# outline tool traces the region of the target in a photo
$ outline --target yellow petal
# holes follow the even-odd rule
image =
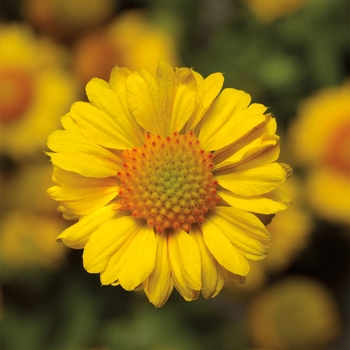
[[[96,154],[103,152],[103,148],[86,139],[81,133],[80,131],[72,130],[57,130],[49,135],[47,144],[50,149],[55,152],[72,152],[72,148],[74,152],[87,151],[87,153]],[[69,120],[70,118],[65,119]]]
[[[71,190],[71,188],[57,186],[53,186],[47,190],[47,192],[53,200],[60,201],[64,202],[66,209],[78,216],[91,214],[93,212],[101,208],[108,203],[116,196],[117,192],[111,191],[108,187],[94,188],[93,190],[81,189],[75,189]]]
[[[120,216],[120,213],[113,210],[111,205],[109,205],[100,209],[89,215],[82,217],[79,222],[71,226],[61,233],[57,238],[57,242],[63,242],[67,246],[71,248],[77,249],[81,249],[85,246],[89,239],[92,233],[97,230],[100,225],[116,217]]]
[[[126,83],[127,79],[132,72],[131,70],[125,67],[121,67],[115,66],[112,70],[109,81],[109,84],[111,88],[116,94],[120,98],[120,102],[124,105],[124,109],[127,109],[126,95]]]
[[[127,119],[121,122],[125,123],[124,127],[128,128],[130,133],[135,133],[132,140],[138,140],[143,144],[144,140],[144,135],[148,132],[139,124],[138,124],[131,112],[127,100],[127,96],[126,83],[129,76],[132,72],[127,68],[116,67],[112,70],[109,82],[111,88],[119,99],[119,103],[122,108]]]
[[[87,95],[91,103],[99,109],[102,113],[96,113],[94,108],[84,110],[84,103],[78,104],[80,110],[76,110],[85,121],[85,127],[83,133],[87,136],[86,132],[89,131],[90,139],[100,144],[105,147],[120,149],[131,148],[137,146],[141,146],[144,142],[146,132],[136,121],[132,115],[125,101],[120,100],[123,98],[110,88],[109,84],[100,79],[94,78],[87,84],[86,89]],[[124,84],[124,90],[126,89]]]
[[[195,78],[191,70],[186,68],[181,68],[176,70],[177,85],[172,108],[172,111],[169,128],[168,132],[171,133],[175,131],[180,131],[191,116],[193,112],[195,107],[196,92],[196,83]]]
[[[135,233],[141,231],[145,223],[130,216],[122,216],[115,219],[107,221],[98,228],[91,236],[85,247],[83,255],[83,262],[86,270],[91,273],[99,273],[105,270],[110,259],[118,249],[121,249],[124,245]]]
[[[240,162],[233,165],[229,165],[224,168],[216,170],[213,172],[230,171],[242,171],[267,165],[274,162],[278,159],[280,152],[279,142],[278,144],[272,147],[267,148],[264,150],[257,156],[252,158],[248,158]]]
[[[101,280],[102,284],[111,284],[116,281],[126,290],[130,291],[133,290],[146,280],[154,268],[156,256],[156,243],[154,231],[144,220],[137,220],[139,222],[135,223],[137,227],[129,237],[114,253],[109,260],[106,270],[101,273]],[[117,230],[123,231],[123,227]]]
[[[246,281],[246,277],[244,276],[242,276],[232,273],[224,268],[223,266],[222,269],[222,273],[226,281],[231,284],[237,286],[239,286],[245,283]]]
[[[244,276],[248,274],[249,270],[249,264],[248,262],[239,249],[238,249],[230,242],[228,238],[222,230],[216,224],[217,220],[215,219],[216,215],[215,208],[211,214],[207,214],[205,220],[202,225],[202,229],[204,241],[209,250],[214,257],[220,265],[224,267],[231,272],[237,274]],[[231,230],[234,228],[230,227],[229,229]],[[219,216],[219,220],[221,219]]]
[[[217,207],[214,209],[215,215],[210,216],[209,221],[219,229],[239,251],[243,255],[248,259],[257,260],[263,259],[266,255],[271,241],[271,235],[259,219],[254,215],[243,210],[229,207]],[[245,274],[237,273],[243,275]]]
[[[96,156],[77,152],[57,153],[51,153],[49,152],[47,153],[51,158],[52,163],[68,171],[76,172],[84,176],[91,177],[102,178],[116,175],[116,174],[120,167],[113,163],[109,160],[102,159]]]
[[[126,84],[128,105],[138,123],[147,131],[154,135],[166,136],[166,118],[161,114],[159,101],[158,86],[153,76],[145,70],[138,70],[129,75]]]
[[[277,125],[275,118],[274,119],[270,113],[265,116],[265,122],[256,127],[241,139],[215,152],[214,157],[215,169],[222,168],[231,165],[237,165],[238,162],[254,159],[254,154],[259,155],[258,159],[263,158],[265,159],[270,147],[276,146],[275,152],[268,152],[270,156],[264,163],[260,163],[260,165],[273,162],[279,157],[279,148],[278,144],[279,136],[275,135]]]
[[[283,168],[277,163],[272,163],[255,168],[234,172],[228,170],[220,171],[214,173],[215,177],[221,186],[236,194],[247,196],[261,195],[272,191],[282,184],[286,179],[286,173]]]
[[[201,265],[200,254],[198,246],[193,238],[183,230],[178,229],[170,232],[168,235],[168,247],[169,261],[174,282],[175,287],[184,298],[184,299],[188,301],[196,299],[198,297],[201,286]]]
[[[287,177],[287,180],[293,173],[293,168],[291,168],[288,164],[282,163],[279,164],[282,166],[286,173]]]
[[[71,114],[70,112],[68,113],[62,117],[61,118],[61,123],[65,130],[75,131],[76,132],[81,133],[76,123],[71,116]]]
[[[262,105],[254,104],[248,107],[250,100],[250,96],[242,91],[229,88],[223,90],[213,103],[210,108],[202,119],[199,137],[202,147],[208,151],[218,150],[236,141],[249,133],[252,129],[265,122],[265,118],[263,114],[267,108]]]
[[[111,152],[93,142],[88,140],[83,136],[76,132],[68,130],[56,130],[49,137],[47,145],[52,151],[60,153],[47,153],[51,158],[52,163],[65,170],[72,171],[84,176],[91,177],[106,177],[116,175],[122,164],[122,160],[117,156]]]
[[[156,252],[156,244],[154,231],[152,227],[144,223],[143,229],[139,231],[132,241],[128,249],[129,260],[121,272],[119,280],[121,286],[127,290],[133,290],[144,281],[151,273],[155,266]]]
[[[73,213],[62,205],[59,205],[57,209],[58,212],[61,213],[63,218],[67,220],[74,220],[79,219],[79,215],[77,215]]]
[[[170,121],[171,115],[174,99],[176,87],[175,84],[175,79],[174,68],[168,63],[162,60],[158,64],[156,73],[158,86],[158,97],[160,112],[162,116],[165,120]],[[169,134],[171,132],[168,126],[166,132]]]
[[[260,157],[261,154],[265,152],[269,149],[275,147],[275,152],[273,153],[277,158],[273,159],[273,161],[278,158],[279,152],[279,144],[278,146],[279,137],[275,135],[264,135],[245,146],[237,149],[236,150],[232,149],[231,155],[222,161],[215,165],[214,170],[218,170],[224,168],[230,167],[231,169],[238,165],[251,160],[256,157]],[[215,164],[220,160],[216,157],[214,160]]]
[[[285,196],[281,196],[281,191],[277,189],[266,194],[258,196],[243,196],[235,194],[227,190],[223,189],[219,189],[218,194],[221,198],[233,207],[242,209],[250,212],[264,214],[272,214],[277,212],[283,210],[287,209],[287,203],[289,203],[289,199]]]
[[[169,233],[165,232],[161,234],[156,234],[157,244],[157,249],[155,266],[152,272],[149,276],[144,285],[144,290],[150,302],[157,307],[163,306],[166,302],[171,294],[173,289],[173,285],[169,263],[168,258],[168,240],[167,235]]]
[[[47,192],[55,201],[64,202],[65,208],[77,215],[87,215],[99,209],[107,204],[118,194],[119,186],[119,180],[110,177],[101,179],[97,178],[88,178],[72,172],[68,172],[57,167],[54,167],[53,180],[61,186],[57,186],[51,187]]]
[[[204,82],[204,79],[202,75],[196,71],[193,71],[194,76],[196,80],[196,83],[198,87]],[[213,73],[216,74],[218,73]]]
[[[204,298],[212,298],[216,296],[221,290],[223,288],[224,282],[223,276],[221,272],[221,267],[210,252],[204,242],[202,233],[197,225],[193,225],[191,229],[190,235],[194,238],[200,250],[202,270],[201,276],[202,278],[202,288],[201,293]]]
[[[200,121],[211,105],[219,93],[222,88],[224,80],[222,73],[215,73],[210,75],[204,80],[198,73],[194,75],[197,77],[198,92],[196,98],[196,104],[194,112],[189,120],[186,125],[186,133],[194,129]]]

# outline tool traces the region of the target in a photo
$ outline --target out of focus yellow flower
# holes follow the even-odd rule
[[[97,77],[108,80],[110,72],[116,64],[132,69],[145,69],[155,74],[157,65],[160,59],[164,59],[176,67],[179,63],[176,41],[174,37],[168,31],[163,28],[151,23],[144,12],[134,10],[123,13],[107,28],[94,34],[90,34],[84,38],[77,42],[75,49],[75,68],[78,78],[85,85],[92,77]]]
[[[37,39],[27,27],[16,25],[2,25],[1,29],[0,44],[0,126],[1,134],[0,141],[1,153],[16,159],[34,155],[46,149],[46,144],[47,135],[59,125],[59,118],[76,96],[75,84],[63,68],[66,56],[58,47],[47,41]]]
[[[296,11],[303,6],[305,0],[247,0],[243,0],[246,4],[257,17],[263,22],[270,22],[275,20],[280,17],[287,15]]]
[[[66,249],[61,245],[57,244],[55,240],[56,236],[62,229],[66,228],[66,223],[57,212],[54,202],[45,194],[45,188],[52,184],[50,164],[31,163],[18,166],[17,171],[2,171],[1,176],[1,222],[0,233],[1,249],[0,260],[3,265],[10,268],[10,273],[13,269],[25,269],[29,267],[40,266],[48,268],[53,268],[57,266],[61,263],[65,256]]]
[[[320,217],[336,222],[350,223],[350,85],[348,81],[343,86],[328,88],[318,92],[307,100],[301,105],[296,119],[290,130],[290,140],[296,163],[303,165],[307,172],[306,196],[315,211]]]
[[[10,268],[25,268],[39,266],[50,268],[56,268],[62,261],[66,254],[66,250],[64,246],[56,243],[55,238],[65,226],[63,222],[49,216],[40,215],[18,210],[11,211],[2,211],[1,231],[0,258],[1,263]]]
[[[2,171],[0,179],[1,197],[1,210],[15,209],[19,209],[39,214],[55,216],[60,216],[57,210],[57,204],[51,198],[47,196],[46,191],[47,187],[52,185],[52,165],[44,162],[43,164],[39,163],[33,163],[21,165],[16,171],[12,171],[8,174],[4,171]]]
[[[299,277],[290,277],[279,282],[254,298],[250,303],[247,314],[247,324],[252,341],[257,348],[286,350],[295,349],[302,350],[319,349],[333,341],[339,335],[341,328],[340,313],[334,297],[328,289],[318,282],[311,279]]]
[[[23,6],[23,13],[26,19],[33,24],[33,26],[44,33],[61,39],[65,39],[73,36],[74,37],[80,34],[84,31],[98,26],[111,17],[117,0],[25,0]]]

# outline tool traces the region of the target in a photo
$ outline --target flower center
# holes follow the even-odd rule
[[[150,226],[161,232],[168,228],[180,228],[188,232],[193,223],[202,222],[207,211],[215,207],[220,198],[217,194],[216,187],[217,183],[212,174],[212,154],[203,150],[194,134],[191,132],[183,136],[175,133],[167,137],[147,135],[145,144],[141,147],[123,151],[123,170],[118,173],[121,183],[119,194],[120,198],[119,204],[119,210],[129,210],[135,218],[144,218]]]
[[[7,123],[13,122],[21,118],[33,99],[33,78],[25,71],[18,68],[0,68],[0,122]]]

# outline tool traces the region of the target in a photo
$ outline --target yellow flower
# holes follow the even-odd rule
[[[179,62],[175,38],[167,31],[163,28],[154,24],[147,18],[146,14],[140,11],[132,10],[134,11],[127,11],[117,17],[108,27],[96,33],[87,35],[77,42],[74,49],[74,64],[75,70],[79,79],[84,85],[93,77],[98,77],[104,79],[108,79],[111,70],[117,61],[118,66],[122,66],[132,69],[145,69],[155,74],[159,58],[161,58],[173,65],[177,65]]]
[[[315,280],[304,277],[291,276],[282,280],[265,290],[250,302],[247,312],[247,325],[253,343],[257,348],[270,349],[322,349],[332,341],[336,339],[342,328],[339,309],[333,294],[324,286]]]
[[[73,81],[63,68],[65,54],[55,45],[48,41],[37,39],[27,27],[16,25],[3,25],[1,29],[0,44],[0,123],[1,133],[0,144],[2,153],[14,158],[19,158],[39,154],[44,150],[48,134],[59,127],[59,118],[75,98],[75,85]]]
[[[22,12],[24,16],[34,27],[48,35],[53,36],[59,39],[68,39],[79,35],[83,32],[97,27],[112,17],[114,9],[116,5],[116,0],[24,0],[22,3]]]
[[[319,216],[330,221],[339,222],[350,224],[350,116],[350,105],[349,101],[350,91],[350,85],[348,81],[343,86],[324,89],[308,99],[301,105],[296,119],[291,129],[290,139],[296,161],[306,169],[307,173],[306,191],[308,201]]]
[[[60,210],[67,216],[80,216],[79,222],[64,231],[57,239],[70,247],[78,249],[84,248],[83,263],[89,273],[99,273],[102,285],[120,285],[127,290],[143,288],[150,301],[159,308],[166,302],[174,287],[188,301],[196,299],[201,293],[206,298],[214,297],[221,291],[224,282],[241,283],[249,271],[248,259],[259,260],[265,258],[270,242],[270,234],[254,213],[266,216],[285,209],[288,199],[278,188],[292,171],[288,166],[276,163],[279,153],[279,138],[276,134],[276,121],[261,104],[250,104],[250,96],[243,91],[227,88],[220,93],[223,83],[223,74],[215,73],[204,79],[199,73],[187,68],[175,68],[161,60],[155,77],[144,70],[133,71],[117,67],[113,69],[109,83],[99,79],[90,80],[86,89],[90,103],[76,102],[69,113],[61,119],[64,129],[50,134],[48,144],[54,169],[53,179],[58,185],[49,189],[49,194],[61,204]]]
[[[244,1],[254,14],[264,22],[271,22],[283,16],[287,15],[296,11],[303,6],[305,0],[278,0],[280,1],[272,0],[244,0]]]
[[[66,248],[57,244],[54,239],[59,233],[66,226],[62,220],[48,216],[17,209],[3,212],[3,216],[1,224],[1,237],[0,262],[10,269],[27,268],[40,266],[51,269],[57,268],[65,258],[66,254]]]
[[[28,162],[28,163],[19,167],[17,171],[8,171],[7,173],[5,168],[0,174],[1,202],[0,210],[16,209],[20,209],[24,211],[47,216],[59,217],[57,210],[57,203],[52,200],[45,192],[47,188],[53,184],[51,177],[52,177],[52,168],[51,164],[37,162],[33,164],[33,162]]]

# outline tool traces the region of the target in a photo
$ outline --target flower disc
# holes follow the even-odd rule
[[[203,150],[192,132],[185,135],[175,133],[167,137],[147,135],[145,144],[141,147],[123,151],[123,158],[125,162],[123,166],[124,170],[117,173],[122,183],[118,195],[122,198],[118,203],[121,210],[130,210],[134,217],[146,219],[147,223],[159,232],[169,228],[181,228],[188,232],[192,224],[204,221],[204,213],[215,206],[220,199],[215,188],[217,183],[212,174],[212,154]]]

